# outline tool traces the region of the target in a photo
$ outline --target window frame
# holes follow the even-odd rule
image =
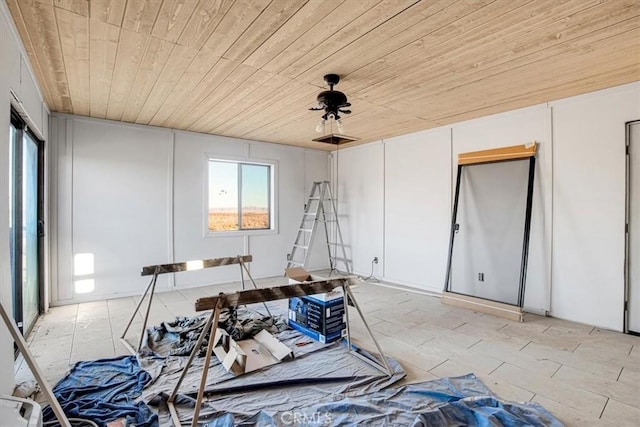
[[[278,199],[277,195],[278,183],[278,162],[277,160],[220,155],[206,152],[203,170],[204,176],[204,192],[203,221],[204,237],[209,238],[258,235],[263,235],[278,234]],[[269,218],[270,228],[260,229],[245,229],[218,231],[213,231],[209,229],[209,184],[210,180],[209,171],[209,164],[213,161],[252,165],[268,166],[270,183],[269,192]],[[238,174],[239,178],[237,183],[238,189],[238,217],[241,227],[242,190],[241,167],[238,167]]]

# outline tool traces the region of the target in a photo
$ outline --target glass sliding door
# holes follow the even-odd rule
[[[38,245],[39,241],[38,230],[38,173],[39,169],[38,160],[38,143],[27,133],[23,133],[22,146],[22,219],[22,289],[23,325],[29,330],[39,314],[40,308],[39,296],[40,292],[39,281],[39,254]]]
[[[20,329],[26,334],[33,326],[41,309],[41,236],[42,162],[41,158],[42,142],[34,137],[17,114],[12,114],[10,132],[10,152],[11,158],[10,181],[10,224],[11,230],[10,249],[12,265],[11,275],[12,279],[14,317]]]

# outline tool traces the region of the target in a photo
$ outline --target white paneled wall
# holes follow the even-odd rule
[[[7,206],[9,185],[9,130],[10,104],[14,103],[26,117],[30,127],[46,139],[48,132],[48,111],[44,103],[44,99],[36,83],[24,49],[5,2],[0,1],[0,86],[0,173],[0,200],[2,200],[0,213],[0,301],[12,318],[13,299],[10,275],[9,238],[9,210]],[[3,323],[0,321],[0,394],[12,394],[14,385],[13,362],[13,341]],[[18,100],[13,99],[11,91],[17,96]]]
[[[624,294],[625,122],[640,119],[640,83],[634,83],[585,95],[376,142],[341,151],[337,185],[341,192],[344,219],[349,231],[346,235],[358,273],[368,274],[367,261],[384,247],[383,267],[376,270],[376,276],[392,282],[432,291],[441,291],[446,267],[452,198],[458,153],[537,141],[540,145],[537,157],[525,306],[526,310],[622,331]],[[384,206],[382,218],[370,208]]]
[[[89,276],[64,278],[58,276],[58,286],[72,284],[77,280],[94,280],[95,291],[87,294],[93,299],[111,297],[132,292],[132,285],[144,282],[139,276],[140,266],[166,263],[170,255],[166,230],[170,228],[169,215],[171,207],[167,189],[169,182],[167,178],[171,149],[171,133],[163,130],[138,126],[116,125],[106,122],[68,119],[73,128],[72,188],[71,225],[73,254],[93,254],[95,273]],[[158,284],[160,288],[166,285],[168,276],[159,277]],[[71,298],[82,297],[73,288],[67,293]]]
[[[627,85],[621,87],[552,103],[554,143],[553,162],[553,242],[552,313],[565,318],[621,330],[623,320],[624,280],[625,166],[625,122],[640,119],[640,85]]]
[[[383,254],[384,210],[384,147],[382,143],[372,143],[366,145],[338,151],[333,153],[333,160],[335,165],[337,188],[335,196],[338,200],[338,217],[344,240],[347,246],[347,257],[351,259],[353,272],[367,276],[371,273],[373,257],[379,257],[379,263],[373,266],[373,273],[379,276],[382,271]],[[342,264],[338,264],[338,268],[343,268]]]
[[[448,245],[451,204],[451,178],[450,169],[446,166],[450,163],[451,153],[450,145],[451,131],[448,127],[431,131],[421,132],[390,139],[385,141],[385,237],[384,241],[385,251],[384,275],[387,280],[436,292],[441,291],[444,285]]]
[[[51,142],[55,147],[50,164],[54,183],[51,196],[55,202],[52,234],[57,248],[53,275],[53,302],[57,304],[138,294],[148,281],[139,275],[141,266],[252,253],[255,261],[249,266],[255,278],[282,274],[295,237],[310,183],[315,180],[326,180],[328,175],[328,156],[326,152],[244,140],[64,115],[52,115]],[[207,178],[207,160],[208,156],[275,161],[277,165],[276,200],[278,211],[278,231],[245,235],[214,237],[206,235],[205,185]],[[158,284],[158,290],[167,290],[174,286],[182,288],[240,280],[238,265],[162,276]],[[93,253],[95,261],[95,291],[88,293],[77,293],[73,286],[73,257],[79,253]],[[318,269],[328,266],[328,258],[317,257]]]

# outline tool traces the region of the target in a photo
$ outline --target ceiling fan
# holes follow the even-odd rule
[[[329,87],[329,91],[323,91],[317,95],[317,105],[309,109],[312,111],[324,111],[325,113],[316,127],[316,132],[323,132],[326,121],[331,119],[335,120],[339,132],[344,134],[344,129],[340,114],[350,114],[351,110],[347,109],[352,105],[348,101],[346,95],[340,91],[334,90],[334,86],[338,84],[340,77],[336,74],[328,74],[324,76],[324,80]]]

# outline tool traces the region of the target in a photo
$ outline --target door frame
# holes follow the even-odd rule
[[[632,125],[640,125],[640,119],[631,121],[625,122],[625,194],[625,237],[624,260],[624,292],[623,315],[623,333],[640,336],[640,331],[629,331],[629,308],[630,286],[630,234],[630,226],[631,202],[631,159],[630,155],[631,145],[631,129]]]
[[[14,181],[12,191],[12,220],[14,227],[12,236],[14,249],[17,254],[22,254],[22,240],[17,236],[21,234],[22,226],[22,162],[23,156],[22,143],[25,132],[36,143],[37,149],[37,230],[37,255],[38,305],[37,310],[39,315],[44,312],[45,302],[44,275],[45,271],[44,246],[44,200],[45,196],[44,189],[45,159],[44,142],[29,126],[27,122],[12,105],[10,112],[10,123],[16,130],[16,140],[9,143],[14,144],[11,162],[13,163],[12,171],[13,176],[9,178]],[[12,296],[14,300],[14,318],[19,329],[24,336],[28,335],[35,324],[24,325],[23,301],[22,292],[17,292],[15,287],[18,283],[12,283]],[[13,263],[13,268],[17,276],[22,270],[22,256],[14,256]],[[23,278],[21,276],[12,277],[12,281]],[[19,144],[14,143],[19,140]]]

